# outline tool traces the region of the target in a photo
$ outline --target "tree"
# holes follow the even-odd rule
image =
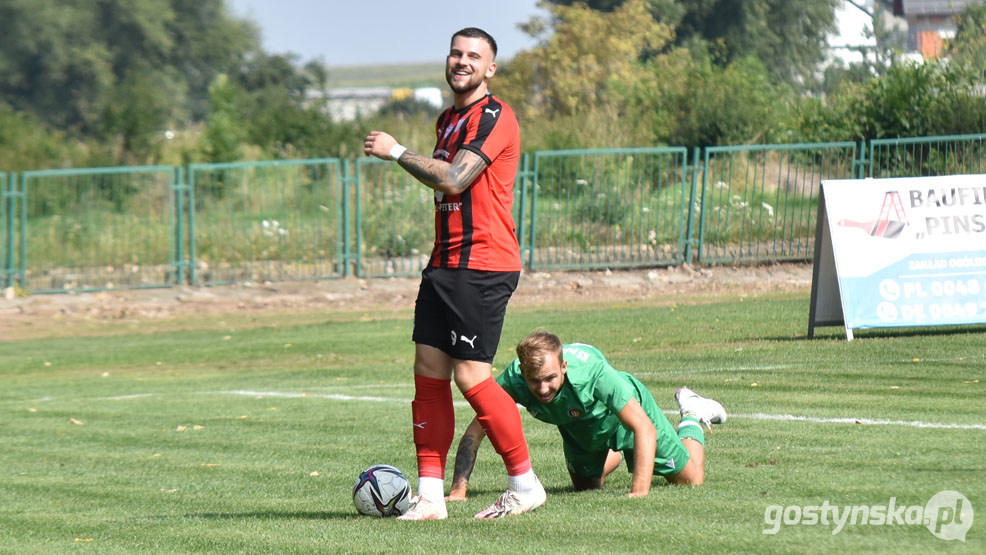
[[[553,35],[541,46],[520,53],[507,65],[491,86],[509,102],[526,112],[526,117],[561,117],[582,114],[592,106],[614,101],[610,87],[611,82],[631,77],[635,62],[645,50],[662,48],[671,38],[669,28],[650,18],[643,0],[630,0],[612,12],[601,15],[581,5],[555,7],[551,9],[553,17]]]
[[[127,160],[138,160],[152,156],[152,135],[161,132],[170,121],[204,116],[208,98],[208,86],[217,74],[238,68],[249,52],[259,49],[258,33],[252,25],[231,18],[226,12],[224,0],[90,0],[82,3],[69,0],[4,0],[0,5],[0,99],[17,110],[30,113],[52,128],[121,145]]]
[[[693,47],[696,41],[706,43],[721,67],[750,55],[760,59],[773,75],[787,82],[795,83],[808,81],[823,58],[826,34],[835,29],[835,9],[840,0],[648,0],[648,7],[654,19],[674,27],[675,45]],[[589,0],[587,6],[602,11],[613,11],[629,0]],[[548,0],[550,4],[571,5],[575,0]]]
[[[955,36],[948,44],[948,55],[952,62],[980,71],[980,79],[986,80],[986,3],[968,3],[963,12],[956,17],[957,30]]]

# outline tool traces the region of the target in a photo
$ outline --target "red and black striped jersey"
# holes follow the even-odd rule
[[[488,94],[476,102],[460,109],[449,108],[439,116],[436,126],[437,140],[433,157],[450,162],[460,149],[467,149],[482,157],[488,166],[473,183],[459,195],[450,195],[435,191],[435,219],[436,237],[429,266],[495,271],[521,271],[519,247],[512,212],[514,186],[520,154],[520,139],[518,123],[511,107],[492,95]]]

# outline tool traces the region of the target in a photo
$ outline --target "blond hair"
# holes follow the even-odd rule
[[[562,354],[562,343],[558,336],[543,329],[539,329],[532,332],[518,344],[516,350],[519,359],[521,372],[525,374],[536,372],[544,365],[547,353],[553,353],[557,355],[559,362],[563,361]]]

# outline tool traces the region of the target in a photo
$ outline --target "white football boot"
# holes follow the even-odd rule
[[[397,517],[398,520],[439,520],[446,519],[448,515],[444,500],[440,503],[434,502],[426,498],[420,496],[416,496],[412,498],[410,507],[405,513]]]
[[[689,414],[693,415],[706,425],[711,433],[711,424],[723,424],[727,419],[727,414],[723,406],[718,402],[712,399],[702,397],[686,387],[682,387],[675,393],[675,398],[679,406],[682,416]]]
[[[533,511],[544,504],[546,497],[546,493],[539,480],[536,488],[531,494],[521,495],[512,489],[507,489],[498,499],[493,505],[475,515],[476,519],[492,519],[521,514]]]

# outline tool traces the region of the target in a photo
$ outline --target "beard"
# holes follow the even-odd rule
[[[476,89],[482,84],[483,80],[482,76],[474,73],[467,76],[467,79],[463,80],[456,80],[454,70],[446,70],[446,80],[452,91],[457,94],[463,94],[468,93]]]

